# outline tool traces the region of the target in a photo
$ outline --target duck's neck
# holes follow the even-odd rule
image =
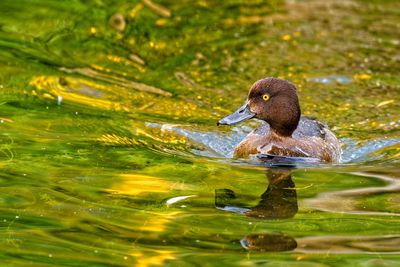
[[[286,139],[292,139],[292,134],[288,135],[286,134],[282,134],[277,131],[276,130],[271,128],[267,136],[268,139],[275,141],[282,141]]]

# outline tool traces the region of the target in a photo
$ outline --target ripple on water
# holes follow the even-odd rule
[[[152,123],[148,122],[145,126],[159,128],[163,131],[170,131],[176,133],[204,146],[207,149],[203,151],[193,149],[192,153],[197,155],[209,157],[219,157],[232,158],[234,149],[237,145],[253,128],[245,125],[241,125],[232,127],[230,132],[225,133],[217,132],[208,132],[191,129],[186,128],[184,125],[174,124],[166,124]],[[400,144],[400,139],[391,138],[375,139],[362,144],[358,141],[347,138],[339,139],[344,145],[342,152],[341,163],[365,163],[365,162],[378,160],[383,163],[387,158],[385,156],[384,149],[396,145]]]
[[[233,127],[230,133],[224,134],[225,133],[206,132],[198,131],[190,129],[186,129],[183,125],[171,124],[147,123],[146,122],[146,126],[159,128],[163,131],[170,131],[176,133],[185,137],[195,142],[203,145],[207,149],[204,151],[196,150],[192,150],[193,153],[200,156],[221,157],[232,158],[234,149],[239,142],[252,130],[250,127],[244,126]]]
[[[346,76],[342,75],[328,75],[330,76],[313,77],[306,79],[311,82],[325,84],[336,83],[347,84],[352,82],[353,81],[351,77]]]
[[[393,203],[398,202],[398,198],[387,197],[387,195],[396,193],[400,191],[400,180],[386,175],[371,174],[365,172],[351,173],[360,177],[365,177],[371,179],[377,179],[383,182],[385,185],[381,186],[354,188],[346,190],[319,193],[320,194],[313,198],[304,200],[302,204],[306,207],[317,210],[328,212],[345,213],[350,214],[376,216],[400,216],[400,213],[394,212],[391,206],[398,206],[400,203]],[[384,198],[384,201],[380,201],[380,205],[366,205],[375,196],[379,196]],[[341,202],[341,205],[336,204]]]
[[[396,254],[399,252],[400,242],[400,235],[379,235],[375,236],[319,236],[305,237],[297,240],[298,246],[295,252],[308,253],[331,253],[335,254],[352,253],[357,253],[369,251],[370,253],[389,254]]]
[[[394,145],[400,144],[400,139],[390,138],[377,139],[369,141],[363,144],[354,140],[347,138],[342,138],[341,142],[345,144],[345,147],[342,152],[342,163],[361,163],[369,161],[376,160],[385,161],[384,153],[383,149],[390,147]],[[377,152],[383,152],[381,153],[375,153]]]

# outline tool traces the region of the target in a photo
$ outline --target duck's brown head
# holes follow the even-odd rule
[[[290,136],[297,127],[300,117],[300,108],[295,86],[288,81],[276,78],[269,77],[260,80],[254,83],[250,89],[246,103],[233,113],[222,119],[218,123],[218,125],[231,125],[248,119],[255,118],[266,121],[270,126],[273,131],[282,136]]]

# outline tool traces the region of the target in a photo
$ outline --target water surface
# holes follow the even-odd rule
[[[400,263],[400,154],[399,1],[245,1],[100,1],[2,0],[0,4],[0,169],[0,260],[4,266],[251,266],[261,265],[310,266],[394,266]],[[312,115],[329,124],[343,145],[342,163],[332,165],[268,169],[259,164],[231,159],[233,147],[258,123],[253,121],[232,127],[216,127],[215,122],[242,104],[252,82],[266,76],[276,76],[290,80],[297,85],[303,114]]]

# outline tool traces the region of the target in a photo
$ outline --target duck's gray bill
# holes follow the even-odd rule
[[[217,122],[217,125],[230,125],[238,123],[242,121],[250,119],[256,116],[256,114],[250,111],[247,101],[246,103],[233,113],[229,115]]]

